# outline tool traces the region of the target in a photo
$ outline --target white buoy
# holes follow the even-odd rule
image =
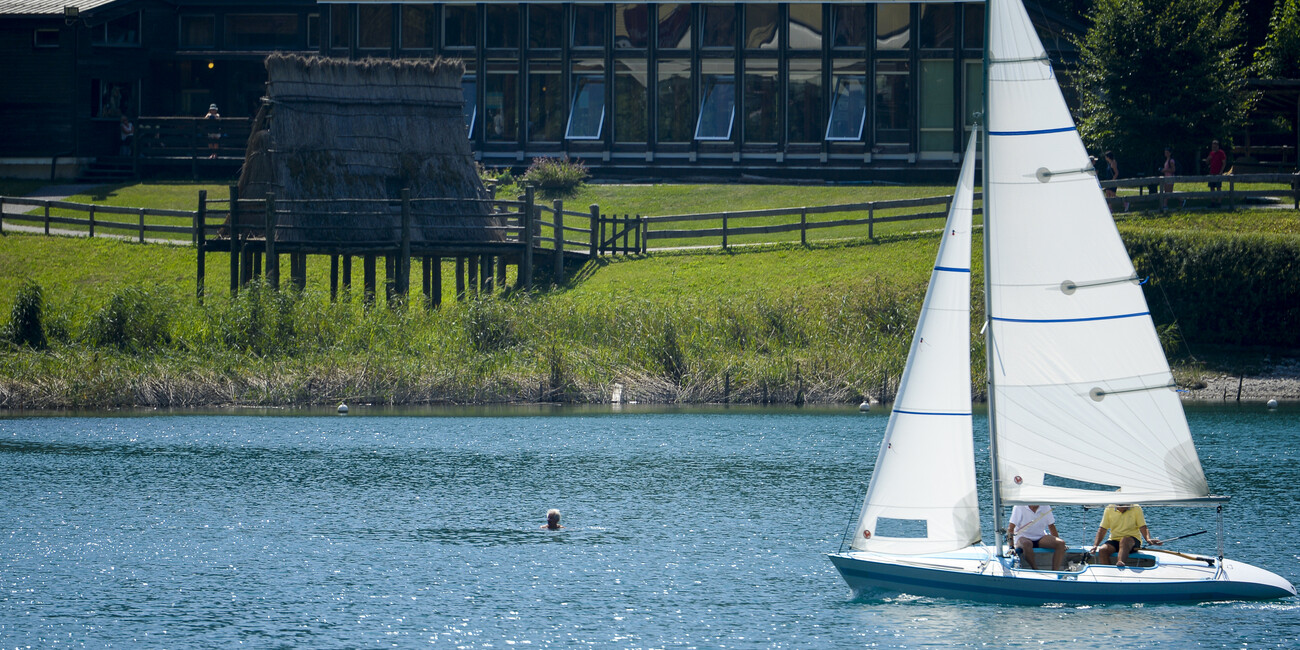
[[[1270,409],[1275,409],[1278,407],[1278,403],[1276,399],[1269,399],[1266,406]]]
[[[869,400],[865,399],[859,406],[859,412],[866,412],[870,411],[870,404]]]
[[[344,403],[340,403],[337,410],[339,414],[348,414],[349,410],[348,406]]]

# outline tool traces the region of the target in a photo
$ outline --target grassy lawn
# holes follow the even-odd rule
[[[228,197],[228,186],[175,181],[151,181],[99,186],[88,191],[70,196],[64,200],[68,202],[108,206],[192,211],[198,208],[198,192],[205,189],[211,199],[224,199]],[[137,232],[138,215],[96,214],[96,234],[102,232],[135,236]],[[189,219],[146,215],[145,224],[189,227],[193,225]],[[84,210],[51,209],[50,216],[88,219],[88,213]],[[187,240],[191,237],[185,233],[145,233],[148,238]],[[89,225],[56,223],[50,226],[57,229],[86,232]],[[102,225],[102,221],[129,224],[126,228],[109,228]],[[43,215],[43,208],[35,208],[26,213],[30,215]],[[23,221],[26,226],[36,226],[41,224]],[[26,191],[32,191],[49,184],[41,184]]]

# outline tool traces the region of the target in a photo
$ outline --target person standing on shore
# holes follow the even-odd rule
[[[1161,171],[1162,176],[1169,178],[1176,175],[1176,166],[1175,161],[1172,156],[1172,148],[1167,146],[1164,150],[1164,162]],[[1167,209],[1167,195],[1174,191],[1174,182],[1166,182],[1162,184],[1162,193],[1160,201],[1161,209],[1163,210]]]
[[[1227,160],[1226,153],[1220,147],[1218,140],[1216,139],[1211,141],[1209,153],[1205,159],[1208,169],[1210,175],[1221,175],[1225,169]],[[1222,181],[1212,181],[1208,183],[1208,187],[1211,192],[1217,192],[1221,191]],[[1218,207],[1220,203],[1216,197],[1211,204],[1214,207]]]

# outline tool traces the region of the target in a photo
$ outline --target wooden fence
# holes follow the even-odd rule
[[[104,234],[104,230],[111,230],[121,237],[126,231],[143,243],[150,234],[182,235],[195,241],[197,211],[154,209],[97,205],[55,200],[0,196],[0,233],[4,222],[21,222],[40,225],[46,235],[50,234],[51,226],[67,225],[87,229],[90,237]],[[35,213],[22,214],[4,213],[3,208],[7,205],[26,206],[36,208]],[[85,218],[52,214],[52,210],[86,214]],[[133,217],[130,222],[123,221],[121,217]]]
[[[1128,190],[1137,189],[1138,194],[1124,193],[1109,201],[1113,211],[1124,203],[1128,203],[1129,207],[1158,208],[1162,198],[1172,207],[1181,207],[1189,201],[1217,203],[1233,211],[1242,203],[1257,199],[1289,200],[1293,205],[1293,209],[1300,210],[1300,173],[1282,174],[1200,175],[1196,176],[1152,177],[1131,178],[1100,182],[1103,189]],[[1173,183],[1173,192],[1165,193],[1159,190],[1162,186]],[[1265,184],[1280,185],[1285,187],[1264,188],[1251,187]],[[1209,189],[1210,182],[1220,184],[1220,189],[1214,192]],[[1188,191],[1188,184],[1205,187]]]

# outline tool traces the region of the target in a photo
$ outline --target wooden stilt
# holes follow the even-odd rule
[[[376,256],[372,254],[368,254],[363,256],[364,292],[364,304],[368,307],[373,305],[375,300],[376,282]]]

